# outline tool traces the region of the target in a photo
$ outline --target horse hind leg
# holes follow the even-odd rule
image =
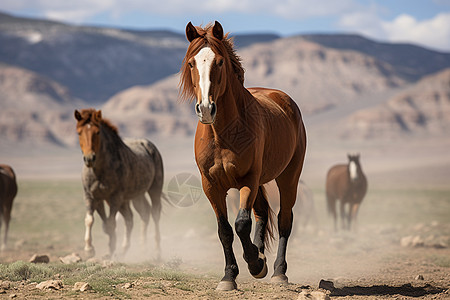
[[[278,216],[278,224],[279,240],[277,253],[277,257],[274,264],[274,273],[271,279],[271,283],[280,283],[284,284],[288,283],[288,278],[286,275],[287,267],[286,254],[288,241],[292,230],[293,220],[293,214],[292,209],[296,201],[297,191],[299,179],[302,168],[302,160],[295,156],[286,169],[275,179],[280,192],[280,210]]]
[[[125,228],[126,226],[125,234],[122,246],[122,255],[125,255],[128,250],[130,246],[130,242],[131,234],[133,227],[133,215],[130,207],[129,202],[127,202],[123,204],[119,210],[119,211],[124,218],[125,222]]]
[[[134,199],[133,200],[133,205],[140,217],[142,222],[141,223],[141,241],[140,241],[142,246],[146,245],[147,241],[147,231],[150,218],[151,208],[151,207],[145,196],[145,194],[142,195]]]
[[[274,218],[272,209],[271,209],[268,201],[266,192],[263,186],[260,186],[255,201],[253,208],[256,222],[255,228],[254,243],[257,247],[259,251],[259,257],[264,260],[264,269],[254,277],[259,278],[264,278],[267,274],[267,268],[266,259],[264,255],[265,247],[270,246],[270,243],[273,239],[273,218]]]
[[[160,225],[159,225],[162,207],[161,199],[162,193],[162,187],[158,185],[159,186],[152,186],[149,191],[149,195],[152,203],[151,208],[151,214],[154,222],[155,228],[155,240],[156,244],[155,246],[156,250],[156,254],[157,260],[161,260],[161,247],[160,242],[161,244],[160,229]]]

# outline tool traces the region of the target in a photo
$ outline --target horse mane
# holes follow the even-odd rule
[[[196,27],[198,34],[201,36],[191,42],[188,48],[182,63],[180,81],[179,85],[180,89],[180,99],[192,101],[195,98],[194,87],[191,76],[190,68],[188,64],[188,60],[195,55],[206,45],[210,46],[214,52],[222,55],[226,61],[228,60],[234,74],[236,74],[238,80],[243,88],[244,82],[244,69],[242,66],[240,57],[236,53],[233,42],[233,38],[228,37],[229,33],[225,34],[222,40],[217,39],[212,32],[213,24],[209,24],[204,27]]]
[[[109,129],[118,136],[118,130],[116,126],[115,126],[107,119],[102,118],[101,116],[99,117],[96,110],[92,108],[88,108],[90,109],[81,109],[80,113],[82,117],[81,124],[79,124],[79,126],[83,126],[89,123],[91,123],[96,126],[100,127],[102,125]]]

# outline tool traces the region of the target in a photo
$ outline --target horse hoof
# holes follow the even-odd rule
[[[231,291],[237,289],[237,285],[235,281],[220,281],[216,289],[216,290],[221,291]]]
[[[282,274],[281,275],[273,276],[271,278],[271,283],[276,284],[281,284],[283,285],[288,284],[288,277],[286,275]]]
[[[259,255],[259,259],[262,259],[264,263],[263,268],[259,274],[253,275],[254,278],[261,279],[265,277],[267,275],[268,271],[267,265],[266,262],[266,258],[264,254],[260,252]]]
[[[88,258],[91,258],[95,256],[95,252],[94,248],[87,248],[86,250],[85,248],[85,253]]]

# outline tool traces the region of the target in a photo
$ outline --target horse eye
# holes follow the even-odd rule
[[[188,62],[189,67],[192,68],[193,68],[193,64],[190,62]]]
[[[222,58],[218,63],[218,65],[219,67],[223,65],[224,61]]]

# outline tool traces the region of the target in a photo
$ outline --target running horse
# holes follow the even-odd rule
[[[367,180],[362,170],[360,162],[360,154],[355,155],[348,155],[349,164],[339,164],[331,167],[327,174],[326,185],[326,194],[328,211],[333,217],[335,230],[337,230],[337,223],[336,202],[340,200],[340,211],[342,227],[344,229],[350,230],[352,221],[355,225],[358,211],[361,203],[367,191]],[[344,205],[349,204],[348,212],[347,213]]]
[[[3,164],[0,164],[0,226],[4,224],[4,231],[3,238],[1,244],[1,251],[6,249],[9,228],[9,224],[11,216],[11,212],[14,199],[18,191],[15,174],[11,166]]]
[[[201,174],[203,189],[216,215],[218,226],[218,235],[223,247],[225,259],[225,275],[217,286],[217,290],[232,290],[237,288],[235,280],[239,272],[232,246],[234,235],[228,220],[226,200],[227,191],[232,188],[239,189],[239,209],[235,223],[235,229],[243,248],[244,258],[253,277],[262,279],[267,273],[267,266],[264,254],[265,247],[273,238],[273,215],[263,185],[275,179],[281,195],[278,222],[279,241],[272,282],[281,283],[288,283],[286,256],[287,245],[292,226],[293,218],[292,209],[296,201],[297,187],[303,165],[306,148],[306,133],[299,108],[287,94],[278,90],[262,88],[244,88],[244,70],[229,38],[224,33],[221,24],[216,21],[214,25],[210,24],[203,28],[194,26],[189,22],[186,28],[186,37],[190,43],[181,68],[180,85],[180,96],[185,99],[195,100],[195,111],[199,121],[196,129],[194,150],[196,163]],[[254,239],[250,238],[252,223],[251,215],[252,209],[255,216],[256,225]]]
[[[163,165],[161,156],[155,145],[146,139],[139,139],[121,140],[117,128],[107,120],[102,118],[101,110],[85,109],[80,111],[75,110],[74,115],[77,122],[76,127],[83,156],[84,164],[82,174],[82,180],[86,205],[85,228],[85,251],[88,256],[94,256],[95,252],[92,242],[92,236],[91,232],[94,220],[94,212],[97,211],[103,222],[103,230],[109,237],[109,256],[112,257],[116,247],[116,215],[118,211],[124,217],[126,229],[123,245],[123,255],[127,251],[130,245],[130,237],[133,225],[133,217],[130,205],[130,201],[142,219],[142,242],[146,241],[147,229],[151,213],[155,224],[157,257],[160,255],[160,242],[159,223],[161,211],[161,201],[163,181]],[[110,207],[109,217],[105,213],[104,200]],[[145,196],[147,192],[151,200],[151,206]]]

